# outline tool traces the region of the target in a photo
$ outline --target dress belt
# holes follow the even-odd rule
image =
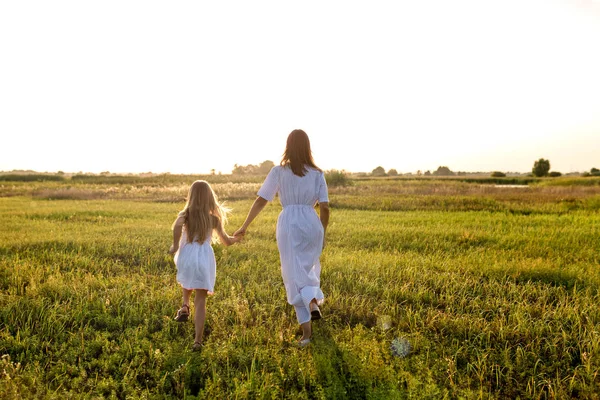
[[[290,207],[308,207],[312,209],[313,207],[311,205],[305,204],[288,204],[283,206],[284,209]]]

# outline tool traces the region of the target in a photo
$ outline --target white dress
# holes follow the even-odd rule
[[[210,295],[214,292],[215,279],[216,275],[216,262],[213,249],[211,245],[211,233],[208,234],[204,242],[200,243],[197,241],[189,242],[185,225],[184,224],[181,237],[178,251],[175,253],[174,260],[177,267],[177,280],[182,287],[186,289],[206,289]]]
[[[283,209],[278,218],[276,234],[281,263],[281,270],[289,304],[295,306],[300,324],[305,321],[310,302],[314,297],[320,305],[325,298],[320,288],[320,277],[321,267],[319,258],[323,248],[324,230],[319,217],[314,207],[317,202],[328,202],[328,192],[323,172],[308,167],[306,174],[302,177],[295,175],[289,167],[274,166],[268,175],[258,193],[260,197],[272,201],[278,192]],[[304,317],[300,316],[299,307],[304,309]]]

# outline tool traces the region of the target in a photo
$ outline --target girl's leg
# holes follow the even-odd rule
[[[178,322],[183,322],[187,321],[190,313],[190,309],[189,304],[190,296],[192,291],[184,288],[182,288],[183,294],[183,303],[182,307],[178,310],[177,315],[174,320]]]
[[[206,312],[206,304],[207,290],[201,289],[195,289],[195,297],[194,301],[195,307],[195,343],[202,343],[205,322]]]
[[[187,289],[183,288],[183,305],[185,305],[189,308],[188,309],[187,311],[189,312],[190,297],[192,292],[192,290]]]

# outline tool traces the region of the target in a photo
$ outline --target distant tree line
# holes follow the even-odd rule
[[[437,170],[432,173],[430,171],[426,171],[424,174],[419,170],[417,172],[417,176],[425,175],[426,176],[434,175],[435,176],[443,176],[466,175],[466,172],[454,172],[450,170],[447,166],[440,166]],[[379,166],[372,170],[371,175],[376,177],[391,176],[396,176],[400,175],[396,169],[391,169],[386,172],[384,168]]]
[[[562,176],[562,173],[557,171],[551,171],[550,161],[543,158],[541,158],[535,161],[530,176],[539,177],[558,177]],[[467,172],[453,172],[448,166],[439,166],[436,170],[432,172],[428,170],[423,173],[420,169],[416,173],[417,176],[463,176],[467,175]],[[400,175],[394,168],[387,171],[381,166],[379,166],[372,170],[370,175],[375,177],[396,176]],[[594,167],[589,172],[585,172],[581,175],[585,177],[594,176],[600,176],[600,170]],[[507,173],[499,171],[493,171],[490,177],[497,178],[507,177]],[[408,175],[413,175],[409,173]]]
[[[242,165],[235,164],[232,172],[233,175],[264,175],[268,174],[270,170],[274,167],[274,161],[267,160],[258,165],[254,165],[250,164],[245,166],[240,166]]]
[[[596,168],[590,168],[592,169],[588,172],[584,172],[583,175],[584,177],[595,176],[600,176],[600,170]]]

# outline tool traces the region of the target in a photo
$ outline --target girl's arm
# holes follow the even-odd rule
[[[254,219],[255,219],[268,203],[268,200],[262,197],[258,196],[254,202],[248,214],[246,219],[241,228],[236,231],[233,235],[244,235],[247,229]]]
[[[179,243],[181,238],[184,219],[183,217],[178,217],[174,223],[173,226],[173,242],[170,248],[168,254],[172,254],[176,253],[179,248]]]
[[[322,224],[324,230],[323,243],[323,249],[325,246],[325,235],[329,221],[329,217],[330,213],[329,206],[328,202],[322,202],[320,203],[319,204],[319,210],[320,220]]]
[[[235,236],[231,236],[227,234],[221,222],[218,218],[215,218],[215,229],[220,240],[225,246],[229,246],[238,242],[242,240],[242,235],[240,235],[236,234]]]

